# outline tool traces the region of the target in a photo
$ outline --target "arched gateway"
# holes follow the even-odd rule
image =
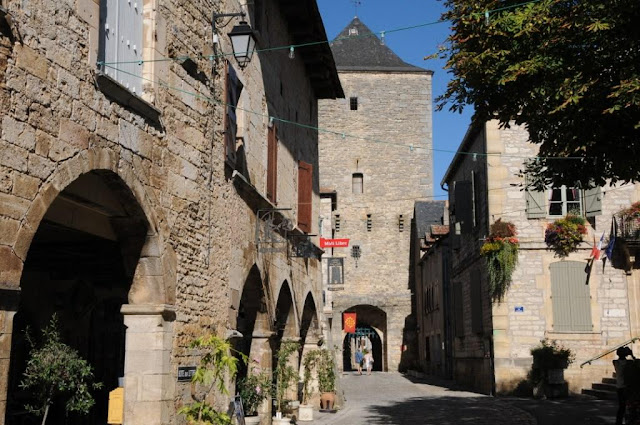
[[[377,307],[369,305],[357,305],[347,309],[344,313],[356,313],[356,333],[349,333],[343,332],[342,344],[343,354],[342,366],[344,371],[351,371],[356,369],[355,356],[355,352],[359,346],[370,351],[374,357],[373,371],[388,371],[387,344],[387,315],[384,311]]]
[[[96,403],[87,417],[66,416],[62,404],[53,405],[48,422],[75,424],[106,424],[108,392],[121,385],[125,387],[125,420],[129,423],[160,423],[160,417],[171,409],[173,397],[170,358],[174,314],[176,258],[173,252],[162,239],[164,220],[159,220],[143,187],[130,167],[110,151],[86,151],[58,169],[51,182],[46,184],[34,201],[22,225],[14,251],[24,261],[12,305],[0,304],[5,320],[13,318],[10,336],[12,344],[0,346],[0,359],[10,359],[8,374],[0,376],[0,387],[7,384],[6,423],[19,423],[30,396],[19,387],[30,349],[24,337],[27,326],[36,338],[55,313],[63,341],[78,351],[93,366],[96,380],[103,384],[103,389],[94,392]]]

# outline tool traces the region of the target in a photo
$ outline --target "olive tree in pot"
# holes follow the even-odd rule
[[[276,383],[275,389],[276,403],[276,415],[272,420],[272,424],[289,424],[289,420],[283,418],[283,413],[287,404],[286,395],[290,387],[296,380],[298,373],[289,362],[291,356],[299,350],[300,343],[294,341],[284,341],[281,344],[276,356],[276,367],[275,371]]]
[[[298,421],[313,421],[313,407],[310,403],[311,396],[313,395],[313,382],[314,376],[317,376],[317,371],[318,363],[322,355],[321,350],[311,350],[306,353],[303,362],[304,373],[303,376],[302,399],[302,404],[300,405]]]
[[[34,403],[24,406],[28,411],[43,418],[41,424],[45,425],[49,411],[54,399],[66,399],[65,409],[67,413],[74,412],[86,415],[95,403],[91,391],[102,387],[101,383],[95,383],[92,368],[86,360],[82,359],[76,351],[62,342],[58,329],[57,318],[54,314],[48,326],[42,331],[43,339],[42,345],[38,348],[27,331],[27,338],[32,348],[25,372],[20,384],[21,388],[32,391]]]
[[[258,410],[261,404],[267,399],[271,397],[272,392],[271,375],[265,371],[255,372],[250,373],[247,377],[239,381],[237,386],[238,392],[242,399],[245,415],[245,424],[260,424],[260,419],[258,415]]]
[[[321,395],[321,408],[324,410],[333,410],[335,402],[335,383],[336,379],[335,364],[332,354],[329,350],[319,350],[320,352],[317,364],[318,384]]]
[[[214,389],[220,394],[227,396],[229,394],[227,380],[232,380],[237,372],[237,364],[240,360],[232,352],[238,354],[242,360],[246,362],[246,356],[233,349],[230,342],[214,335],[198,338],[190,344],[190,348],[199,350],[202,356],[198,367],[192,379],[191,388],[191,396],[194,401],[181,407],[177,412],[185,416],[189,425],[232,425],[232,419],[227,413],[217,410],[213,402],[215,396]]]

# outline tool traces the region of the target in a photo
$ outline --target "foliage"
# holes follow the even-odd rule
[[[618,216],[627,218],[632,219],[640,220],[640,202],[634,202],[630,207],[623,209],[617,213]]]
[[[289,364],[289,360],[292,354],[299,350],[300,344],[294,341],[283,341],[277,353],[276,372],[276,395],[277,411],[282,412],[285,405],[285,396],[288,389],[298,376],[298,372]]]
[[[239,354],[242,360],[246,362],[246,356],[234,350],[229,341],[213,335],[204,337],[199,337],[190,344],[190,348],[202,350],[203,354],[192,380],[192,397],[195,401],[185,405],[178,410],[178,414],[184,414],[189,422],[204,425],[231,425],[231,418],[225,413],[218,412],[205,398],[211,394],[215,386],[222,395],[229,395],[226,383],[226,378],[233,379],[237,372],[237,364],[240,360],[231,353]],[[199,385],[205,388],[201,396],[197,395],[195,388]]]
[[[270,397],[272,392],[271,383],[271,378],[270,374],[264,371],[262,371],[255,373],[251,373],[245,378],[239,381],[237,386],[239,394],[242,398],[245,412],[247,416],[256,415],[260,404],[266,399]]]
[[[335,392],[335,364],[331,352],[325,349],[310,350],[306,355],[303,363],[304,367],[303,390],[303,402],[307,403],[310,396],[309,384],[311,380],[314,368],[318,379],[318,388],[320,392]]]
[[[527,171],[534,174],[534,185],[538,188],[580,183],[585,187],[619,181],[638,181],[640,177],[640,143],[640,77],[640,2],[633,0],[598,1],[542,0],[525,4],[519,0],[444,0],[448,10],[442,18],[451,21],[452,34],[440,51],[452,75],[446,93],[438,99],[440,109],[448,104],[451,110],[460,111],[467,105],[474,105],[476,122],[498,119],[504,127],[511,122],[525,126],[533,143],[540,145],[539,160],[530,164]],[[556,160],[548,157],[580,157],[576,160]]]
[[[562,258],[566,257],[572,252],[576,251],[584,236],[587,232],[586,225],[586,220],[582,217],[577,215],[567,214],[564,218],[558,219],[548,225],[545,234],[545,242],[548,248],[555,251],[556,255]]]
[[[529,379],[535,384],[545,379],[549,370],[554,369],[565,369],[575,361],[575,354],[570,349],[560,345],[554,340],[543,339],[538,346],[534,347],[530,351],[533,357],[533,367],[529,375]]]
[[[504,222],[499,219],[490,226],[490,234],[485,240],[481,248],[480,253],[486,258],[490,294],[493,300],[502,301],[508,289],[511,282],[511,278],[517,264],[518,260],[519,241],[516,237],[516,230],[515,225],[509,222]]]
[[[67,399],[65,406],[66,412],[77,412],[81,414],[87,414],[95,402],[90,392],[93,389],[101,388],[102,384],[93,382],[94,378],[92,368],[86,360],[82,359],[76,351],[62,342],[59,334],[57,317],[54,313],[48,326],[42,331],[43,341],[42,346],[37,349],[27,330],[27,338],[32,347],[26,369],[20,387],[28,390],[32,390],[37,404],[24,406],[29,412],[43,417],[42,424],[45,424],[50,406],[55,398],[61,396]]]

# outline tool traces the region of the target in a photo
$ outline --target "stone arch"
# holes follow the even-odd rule
[[[278,291],[278,296],[275,308],[275,330],[277,339],[281,340],[284,338],[292,339],[293,338],[297,338],[299,334],[299,326],[294,294],[291,286],[287,280],[284,280],[280,285]]]
[[[356,313],[356,330],[363,334],[371,333],[369,340],[372,346],[374,359],[374,370],[383,371],[388,371],[388,357],[387,336],[388,322],[387,313],[382,309],[374,305],[364,304],[352,306],[344,310],[343,313]],[[350,370],[355,363],[355,350],[356,344],[363,335],[356,334],[356,335],[346,333],[342,329],[342,356],[343,360],[341,363],[343,370]]]
[[[320,321],[318,315],[317,306],[312,292],[309,290],[304,298],[304,302],[300,316],[300,335],[301,343],[305,345],[308,335],[316,344],[321,336]]]
[[[112,302],[109,311],[120,317],[121,334],[123,351],[121,362],[123,380],[114,380],[111,372],[109,391],[121,383],[125,388],[125,420],[135,422],[137,418],[154,419],[145,416],[151,405],[159,418],[171,411],[171,398],[165,395],[173,393],[172,372],[168,354],[171,346],[173,330],[177,259],[168,242],[169,231],[166,221],[147,192],[131,164],[121,159],[118,153],[107,149],[88,149],[59,165],[51,176],[41,187],[21,221],[16,240],[11,248],[12,262],[17,270],[5,284],[16,293],[14,305],[0,305],[5,324],[5,339],[17,343],[13,318],[21,302],[18,290],[22,289],[26,270],[30,270],[29,262],[48,258],[46,253],[35,254],[34,241],[42,243],[41,227],[46,226],[47,236],[51,235],[51,223],[62,228],[58,233],[68,235],[71,230],[100,239],[102,231],[109,233],[104,240],[113,240],[122,264],[122,274],[128,282],[121,302]],[[60,212],[61,203],[72,204],[77,203],[83,211],[103,209],[102,214],[110,225],[100,230],[98,223],[90,232],[76,221],[70,226],[63,226],[55,215]],[[80,280],[73,284],[73,296],[82,299],[93,297],[90,283]],[[4,343],[0,349],[0,363],[8,363],[19,352]],[[7,388],[9,367],[1,364],[0,370],[7,371],[0,376],[0,388]],[[4,415],[4,403],[7,397],[3,392],[0,396],[0,415]],[[119,205],[110,204],[109,196],[119,200]],[[97,181],[102,190],[90,191]],[[116,215],[103,211],[115,207]],[[82,251],[76,243],[74,256]],[[161,382],[163,396],[156,391]],[[109,193],[104,200],[99,197]],[[80,301],[72,305],[83,305]]]

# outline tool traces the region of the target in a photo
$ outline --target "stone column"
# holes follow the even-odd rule
[[[17,288],[0,288],[0,425],[5,425],[5,420],[9,373],[13,325],[13,318],[19,306],[20,290]]]
[[[273,376],[272,369],[272,356],[271,339],[275,333],[268,331],[257,330],[253,332],[251,344],[249,364],[254,359],[259,365],[259,369],[262,371],[268,372],[271,377]],[[269,396],[258,409],[258,413],[262,424],[270,424],[272,413],[272,406],[271,399]]]
[[[302,355],[300,365],[300,381],[304,382],[304,361],[306,356],[308,352],[319,349],[318,344],[319,338],[315,335],[308,335],[304,343],[302,351]],[[319,405],[319,399],[317,375],[311,369],[311,380],[308,385],[308,389],[310,394],[309,400],[307,400],[307,404],[315,405]],[[301,403],[305,400],[301,400],[300,399]]]
[[[121,310],[126,328],[125,376],[124,391],[125,404],[124,421],[125,425],[161,425],[168,424],[173,413],[174,404],[175,381],[171,365],[171,354],[173,334],[173,322],[175,318],[175,310],[173,306],[165,305],[147,305],[125,304]]]

